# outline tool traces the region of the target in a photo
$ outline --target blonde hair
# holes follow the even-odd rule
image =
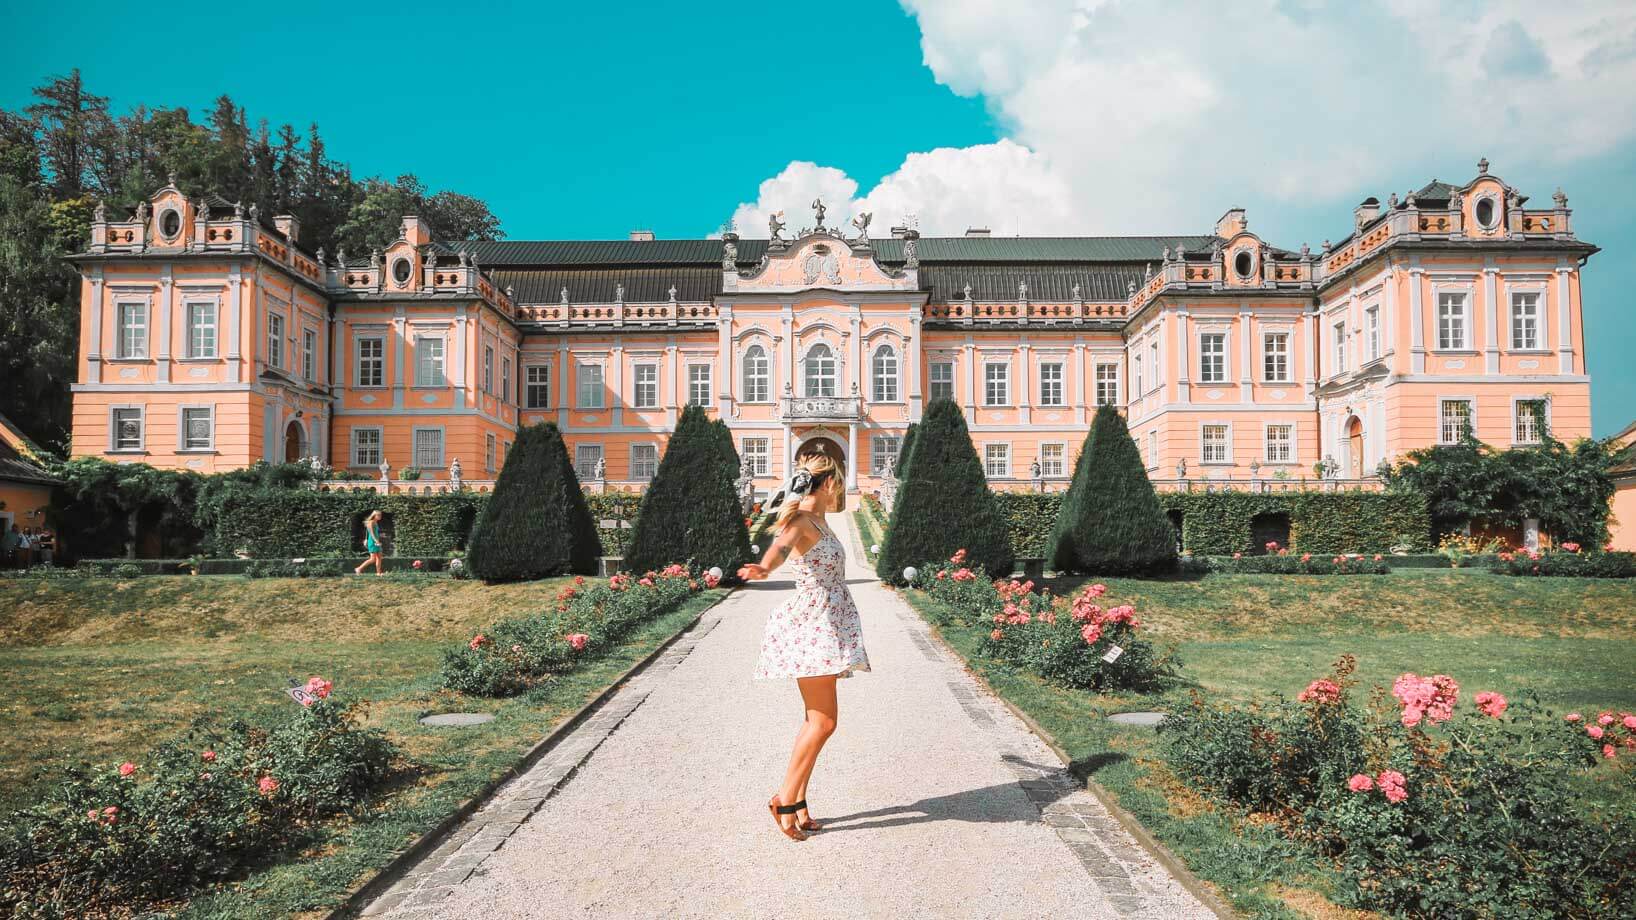
[[[378,522],[384,518],[384,514],[381,510],[377,509],[370,512],[365,519],[366,522]]]
[[[793,519],[799,510],[798,506],[801,499],[817,493],[830,478],[842,475],[841,465],[831,456],[821,453],[814,453],[797,461],[797,470],[805,470],[812,478],[811,488],[803,495],[786,495],[778,513],[774,526],[774,532],[781,532]]]

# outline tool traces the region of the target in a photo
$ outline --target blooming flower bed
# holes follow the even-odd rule
[[[1108,590],[1104,584],[1088,584],[1074,598],[1060,598],[1038,589],[1032,581],[989,580],[981,570],[967,567],[964,549],[945,563],[920,574],[917,582],[937,603],[945,623],[951,619],[994,626],[978,649],[982,655],[1016,665],[1063,686],[1100,690],[1113,688],[1146,689],[1156,686],[1180,665],[1174,654],[1162,654],[1150,643],[1138,637],[1140,621],[1133,606],[1099,604]]]
[[[1235,553],[1230,556],[1209,556],[1206,563],[1210,571],[1235,574],[1379,575],[1389,574],[1390,567],[1385,556],[1379,553],[1316,554],[1308,552],[1296,552],[1269,542],[1266,555],[1250,555]]]
[[[554,604],[538,614],[501,621],[445,654],[442,675],[445,687],[482,696],[507,696],[520,693],[552,674],[567,670],[584,657],[602,652],[638,624],[676,608],[694,592],[716,586],[720,579],[708,573],[695,575],[679,564],[638,576],[622,573],[603,580],[579,577],[558,592]]]
[[[362,804],[387,775],[396,752],[380,731],[360,728],[355,707],[332,696],[330,682],[314,677],[303,689],[303,706],[273,724],[256,726],[236,721],[224,728],[201,727],[185,738],[161,745],[139,760],[69,770],[40,803],[11,816],[0,838],[0,913],[9,916],[122,916],[184,895],[201,885],[229,877],[293,842],[304,825]]]
[[[1583,551],[1578,544],[1564,542],[1559,549],[1540,552],[1524,550],[1499,553],[1490,569],[1493,573],[1516,576],[1554,576],[1604,578],[1636,578],[1636,553],[1611,551]]]
[[[1388,691],[1377,689],[1364,706],[1353,704],[1353,660],[1347,655],[1329,676],[1314,681],[1292,702],[1277,698],[1245,706],[1213,705],[1198,696],[1159,725],[1161,751],[1174,771],[1205,795],[1257,815],[1332,862],[1346,884],[1335,887],[1343,905],[1403,916],[1474,917],[1636,916],[1636,846],[1628,832],[1629,815],[1594,814],[1583,807],[1574,788],[1574,774],[1628,753],[1636,754],[1636,715],[1607,711],[1588,719],[1577,713],[1557,718],[1531,701],[1509,701],[1496,691],[1480,691],[1463,707],[1459,682],[1449,675],[1402,674]]]

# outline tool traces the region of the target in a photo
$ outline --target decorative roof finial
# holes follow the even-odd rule
[[[821,231],[825,229],[823,224],[826,210],[826,208],[820,198],[815,198],[811,206],[815,212],[815,219],[816,225],[815,229]]]
[[[615,298],[615,303],[623,303],[625,296],[625,285],[621,282],[616,283]]]
[[[1082,289],[1080,284],[1076,283],[1071,287],[1071,299],[1077,302],[1082,300]]]
[[[1018,301],[1026,301],[1028,298],[1028,285],[1026,280],[1019,280],[1018,285]]]
[[[769,215],[769,241],[770,245],[776,246],[784,242],[781,236],[781,232],[786,226],[785,222],[780,219],[784,212],[780,211]]]
[[[1395,210],[1399,204],[1399,200],[1397,194],[1394,192],[1389,195],[1388,202],[1388,207]]]
[[[1560,186],[1553,193],[1553,200],[1557,208],[1565,208],[1569,200]]]
[[[969,303],[972,299],[972,295],[973,287],[969,282],[964,285],[963,290],[964,299]]]
[[[1489,161],[1484,157],[1479,159],[1477,166],[1479,175],[1487,175],[1489,168]]]
[[[94,210],[94,220],[97,224],[106,222],[106,209],[105,204],[102,199],[98,198]]]
[[[1166,245],[1163,250],[1162,257],[1163,261],[1167,263],[1171,260],[1171,249]]]
[[[324,247],[320,246],[316,251],[315,256],[316,256],[316,260],[320,266],[324,266],[327,264],[325,260],[326,252]]]
[[[673,284],[668,288],[668,298],[670,303],[673,304],[677,302],[677,287]]]
[[[234,206],[234,219],[242,221],[245,216],[245,212],[244,207],[241,201],[235,201]]]
[[[171,187],[175,187],[177,183],[175,171],[174,170],[167,172],[167,185]]]
[[[872,212],[861,212],[852,219],[852,224],[858,231],[858,235],[857,239],[860,241],[868,241],[868,227],[872,219]]]
[[[569,297],[569,290],[567,286],[562,286],[560,293],[560,303],[566,305],[570,302]]]

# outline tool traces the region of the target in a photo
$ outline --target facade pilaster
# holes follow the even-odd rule
[[[1558,372],[1562,374],[1570,374],[1574,372],[1574,355],[1571,318],[1572,303],[1571,298],[1573,268],[1571,264],[1560,264],[1556,270],[1558,285],[1558,333],[1557,338]]]
[[[239,382],[241,375],[241,325],[243,276],[240,265],[236,263],[229,268],[228,275],[229,282],[228,307],[224,320],[226,353],[226,381],[231,382]]]
[[[159,280],[160,284],[159,294],[154,310],[156,374],[155,380],[160,383],[169,383],[171,378],[171,339],[174,292],[173,266],[167,262],[162,268]]]
[[[1485,371],[1489,374],[1498,374],[1500,369],[1498,343],[1498,325],[1500,315],[1497,288],[1497,269],[1493,262],[1493,258],[1489,258],[1483,270],[1484,276],[1484,295],[1486,303],[1485,356]]]
[[[98,264],[90,266],[89,273],[91,289],[91,301],[89,311],[90,330],[87,356],[87,383],[101,383],[103,321],[106,310],[104,299],[104,281],[102,265]]]
[[[1423,299],[1423,285],[1424,269],[1416,264],[1412,264],[1409,270],[1410,282],[1411,345],[1411,372],[1417,374],[1425,373],[1425,329]]]

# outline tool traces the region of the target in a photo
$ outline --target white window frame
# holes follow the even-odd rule
[[[415,359],[414,378],[416,387],[440,388],[448,386],[447,363],[447,341],[443,335],[422,334],[415,337],[413,350]],[[434,342],[436,346],[435,350],[430,347]],[[435,357],[435,361],[429,360]]]
[[[1537,402],[1543,404],[1545,429],[1549,431],[1551,419],[1551,400],[1545,395],[1518,395],[1511,398],[1512,408],[1511,442],[1513,446],[1537,446],[1543,442],[1544,431],[1535,431],[1532,441],[1518,437],[1524,416],[1521,410],[1524,403]]]
[[[687,405],[712,406],[713,363],[692,362],[687,365],[687,374],[688,394]]]
[[[446,433],[444,426],[413,426],[411,440],[411,464],[422,471],[431,470],[439,470],[446,467],[447,453]],[[438,439],[438,455],[436,464],[426,464],[421,462],[422,458],[421,437],[423,433],[429,434],[436,432]]]
[[[1298,463],[1297,436],[1297,425],[1293,422],[1266,422],[1263,426],[1263,451],[1262,460],[1263,464],[1292,465]],[[1273,455],[1273,444],[1272,432],[1276,429],[1287,429],[1289,435],[1283,445],[1286,449],[1288,455],[1280,460]]]
[[[1263,367],[1263,383],[1289,383],[1293,381],[1290,354],[1290,343],[1293,335],[1288,330],[1273,330],[1263,332],[1262,337]]]
[[[1335,365],[1334,375],[1345,374],[1348,370],[1347,357],[1347,339],[1348,331],[1346,322],[1343,320],[1332,324],[1332,354]]]
[[[206,453],[215,451],[215,437],[216,431],[214,406],[207,404],[187,404],[177,406],[177,453]],[[209,433],[204,443],[199,445],[191,444],[188,429],[188,413],[201,411],[205,413],[209,424]]]
[[[771,364],[767,348],[759,343],[752,343],[746,348],[741,360],[741,402],[752,404],[763,404],[771,402]]]
[[[989,442],[984,444],[984,451],[983,460],[985,477],[989,479],[1006,479],[1011,477],[1011,446],[1009,442]],[[1004,470],[996,474],[994,470],[997,455],[1000,455]]]
[[[497,455],[498,447],[496,435],[491,432],[485,432],[485,470],[492,473],[497,469]]]
[[[1207,330],[1198,332],[1199,374],[1199,383],[1204,384],[1224,384],[1230,381],[1231,370],[1228,355],[1228,335],[1227,331]],[[1206,351],[1206,341],[1214,339],[1219,343],[1219,351],[1213,353]],[[1216,368],[1212,371],[1211,358],[1219,359]]]
[[[1473,350],[1471,344],[1470,307],[1471,297],[1469,291],[1447,290],[1437,292],[1434,306],[1435,314],[1435,333],[1436,351],[1464,352]],[[1450,299],[1457,299],[1458,311],[1449,313],[1448,318],[1457,321],[1457,326],[1450,326],[1460,332],[1458,342],[1445,338],[1444,320],[1446,308],[1454,302]]]
[[[1095,406],[1108,405],[1120,406],[1119,397],[1120,382],[1119,377],[1120,365],[1116,362],[1098,362],[1093,365],[1094,389],[1094,402]],[[1109,372],[1105,378],[1104,371]]]
[[[109,426],[108,453],[138,454],[146,452],[146,429],[145,406],[133,404],[109,405]],[[138,430],[135,446],[123,447],[119,446],[118,430],[120,413],[135,411]]]
[[[583,481],[594,479],[596,460],[605,460],[604,446],[600,443],[582,443],[574,445],[574,466],[577,477]],[[594,450],[594,454],[589,463],[582,465],[582,452],[589,452]]]
[[[632,404],[635,409],[655,409],[659,407],[659,366],[657,362],[649,361],[641,361],[633,364],[633,383]],[[643,380],[645,373],[651,379]]]
[[[485,394],[493,395],[494,389],[495,354],[493,346],[484,346],[482,373],[483,371],[482,389]]]
[[[115,328],[116,332],[115,351],[116,358],[126,360],[138,360],[148,358],[149,303],[144,300],[122,300],[115,303]],[[131,321],[127,323],[127,315]]]
[[[576,365],[575,382],[576,409],[603,410],[606,403],[606,379],[603,366],[599,363],[589,362],[581,362]]]
[[[1152,373],[1152,390],[1160,390],[1163,386],[1163,367],[1159,355],[1159,342],[1155,340],[1149,344],[1149,361]]]
[[[930,361],[928,372],[928,399],[948,398],[952,400],[957,398],[957,390],[955,380],[955,362],[951,360]],[[940,368],[946,368],[947,380],[939,380]],[[947,393],[943,396],[936,395],[942,386],[947,386]]]
[[[1010,407],[1011,403],[1011,385],[1010,364],[1006,361],[984,361],[984,381],[983,406],[988,407]],[[998,371],[998,376],[994,375]]]
[[[1149,431],[1147,436],[1148,448],[1146,460],[1147,469],[1157,469],[1159,464],[1158,431],[1155,429]]]
[[[740,440],[740,449],[741,459],[750,462],[752,474],[761,477],[770,475],[770,461],[771,439],[766,437],[745,437]]]
[[[1067,443],[1062,441],[1043,442],[1039,445],[1041,470],[1042,478],[1051,479],[1058,479],[1067,478],[1068,474],[1067,453]],[[1055,450],[1057,454],[1056,458],[1047,458],[1047,448]],[[1056,463],[1054,471],[1052,466],[1052,462]]]
[[[1372,362],[1379,359],[1382,355],[1381,340],[1381,315],[1379,305],[1371,305],[1365,309],[1365,338],[1367,361]]]
[[[531,410],[543,410],[550,408],[551,378],[551,365],[547,363],[525,364],[523,382],[524,408]],[[538,392],[542,397],[537,404],[533,398]],[[539,380],[529,379],[539,372]]]
[[[1477,402],[1475,396],[1455,395],[1439,395],[1437,403],[1438,413],[1437,419],[1438,425],[1438,444],[1447,445],[1459,443],[1459,432],[1455,432],[1453,437],[1449,437],[1448,426],[1448,420],[1445,416],[1444,408],[1447,403],[1465,403],[1467,407],[1467,422],[1474,435],[1477,429]]]
[[[1233,444],[1232,423],[1223,421],[1211,421],[1199,423],[1199,461],[1202,465],[1215,466],[1230,466],[1234,465],[1233,454]],[[1224,432],[1224,440],[1221,444],[1222,454],[1221,459],[1211,459],[1211,444],[1207,439],[1207,431],[1212,428],[1221,428]]]
[[[802,392],[805,397],[832,398],[839,393],[839,361],[834,349],[820,341],[807,350],[802,360]],[[828,361],[827,371],[815,374],[814,359]],[[827,359],[817,359],[820,348]],[[821,365],[816,369],[823,370]]]
[[[317,358],[318,344],[317,331],[309,327],[303,327],[302,336],[302,378],[310,382],[316,382],[318,362]]]
[[[267,316],[266,337],[268,366],[277,369],[283,369],[286,331],[286,319],[281,312],[269,309]]]
[[[1067,403],[1066,380],[1066,363],[1059,360],[1050,360],[1039,363],[1039,405],[1043,407],[1065,407]]]
[[[187,328],[187,358],[192,359],[214,359],[218,357],[219,349],[219,303],[214,300],[201,300],[195,299],[184,302],[184,315]],[[195,311],[208,311],[208,322],[195,315]]]
[[[871,402],[881,404],[892,404],[901,402],[900,395],[899,375],[901,363],[897,349],[889,343],[883,343],[875,348],[871,355]]]
[[[354,467],[378,468],[385,456],[384,449],[384,426],[353,426],[349,436],[349,455],[350,465]],[[374,445],[365,445],[361,443],[359,435],[366,432],[374,434]],[[374,450],[373,461],[363,457],[360,452],[365,449]]]
[[[640,481],[651,481],[656,475],[661,459],[661,455],[657,443],[651,442],[633,442],[629,449],[629,464],[628,475],[631,480]],[[652,450],[652,470],[644,472],[638,468],[638,449]]]
[[[1144,395],[1143,364],[1143,357],[1139,354],[1132,355],[1133,379],[1132,393],[1133,399],[1139,399]]]
[[[507,403],[511,400],[512,369],[513,365],[510,356],[501,358],[501,383],[499,396],[502,403]]]
[[[386,367],[385,336],[377,334],[357,336],[354,341],[355,371],[355,387],[362,389],[383,389],[386,384]],[[366,362],[370,363],[375,369],[376,382],[366,382],[365,373]],[[366,356],[364,352],[366,343],[373,343],[378,352],[375,356]]]
[[[888,456],[897,458],[901,462],[900,456],[902,437],[897,435],[881,434],[871,435],[870,444],[870,474],[879,477],[885,475],[884,462]]]
[[[1542,290],[1527,289],[1510,291],[1510,305],[1508,329],[1508,337],[1511,351],[1534,352],[1542,352],[1547,350],[1543,306],[1545,298]],[[1522,318],[1518,307],[1525,298],[1529,300],[1532,314],[1530,318],[1533,334],[1533,344],[1526,344],[1518,339],[1518,322]]]

